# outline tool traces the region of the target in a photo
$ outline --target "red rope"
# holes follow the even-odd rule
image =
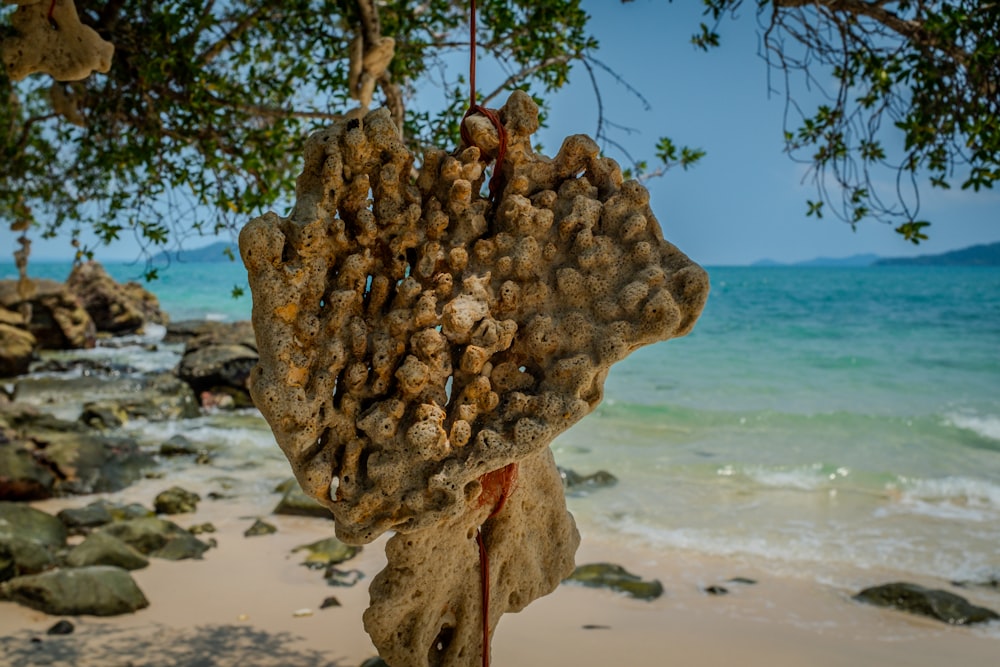
[[[481,477],[482,491],[479,498],[480,506],[492,505],[493,509],[485,521],[489,521],[501,512],[513,490],[517,479],[519,468],[516,461],[500,469],[487,473]],[[479,551],[482,598],[483,643],[482,650],[482,667],[489,667],[490,632],[489,613],[490,584],[488,551],[485,544],[481,526],[476,535]]]
[[[464,116],[461,125],[461,137],[464,144],[468,146],[474,145],[471,135],[466,128],[464,120],[471,115],[479,114],[487,118],[497,130],[498,136],[498,147],[496,161],[489,185],[489,198],[490,204],[495,206],[499,200],[505,185],[505,179],[503,169],[508,140],[506,129],[495,111],[488,109],[477,104],[475,79],[476,71],[476,0],[471,0],[470,27],[470,61],[469,70],[470,92],[470,105]]]
[[[506,129],[495,111],[481,106],[476,102],[476,0],[471,0],[470,25],[470,61],[469,65],[470,105],[463,117],[460,130],[463,143],[467,146],[475,145],[463,121],[471,115],[479,114],[487,118],[497,130],[498,138],[497,156],[489,186],[489,199],[491,206],[495,206],[502,194],[505,183],[503,169],[508,140]],[[503,508],[516,480],[519,465],[515,462],[499,470],[487,473],[480,479],[483,489],[480,498],[481,505],[492,504],[493,508],[486,522],[496,516]],[[489,557],[481,526],[476,534],[479,555],[482,602],[482,667],[490,667],[490,621],[489,608],[490,590]]]

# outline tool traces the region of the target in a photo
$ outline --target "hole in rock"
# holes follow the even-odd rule
[[[434,641],[433,641],[428,654],[428,665],[435,667],[443,664],[444,656],[451,644],[454,638],[454,628],[447,626],[442,627]]]

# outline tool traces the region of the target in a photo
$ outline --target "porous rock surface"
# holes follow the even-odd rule
[[[578,535],[565,506],[559,474],[547,448],[555,437],[598,406],[609,367],[642,345],[688,333],[709,293],[706,273],[664,239],[641,184],[623,181],[619,167],[585,135],[569,136],[554,159],[533,153],[530,136],[538,128],[537,108],[528,95],[515,91],[499,114],[508,136],[502,191],[494,204],[479,194],[498,145],[497,131],[481,117],[466,120],[475,145],[451,154],[429,149],[414,183],[409,176],[414,162],[385,109],[336,123],[308,139],[295,207],[288,219],[269,213],[248,223],[239,242],[254,298],[253,321],[260,360],[249,381],[254,402],[268,420],[303,489],[332,510],[340,539],[362,544],[391,529],[397,532],[388,545],[389,566],[373,582],[366,626],[384,658],[392,665],[474,665],[482,619],[475,533],[481,525],[492,566],[490,624],[553,589],[572,570]],[[483,477],[519,461],[520,473],[512,494],[496,517],[497,489],[483,484]]]
[[[94,71],[109,72],[114,48],[112,44],[102,39],[95,30],[81,23],[73,0],[35,1],[14,0],[20,5],[10,18],[15,34],[3,41],[0,50],[8,74],[12,80],[18,81],[35,72],[43,72],[60,81],[72,81],[86,78]]]

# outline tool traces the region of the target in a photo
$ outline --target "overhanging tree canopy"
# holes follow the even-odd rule
[[[915,243],[927,237],[922,230],[930,223],[919,219],[919,187],[921,178],[938,188],[989,189],[1000,179],[1000,3],[986,0],[703,0],[709,20],[691,40],[698,47],[706,50],[720,45],[719,29],[725,18],[749,5],[755,9],[762,36],[762,53],[777,76],[786,99],[784,142],[788,153],[810,166],[810,175],[817,189],[817,199],[808,203],[808,214],[821,217],[826,209],[853,225],[868,217],[900,223],[896,230]],[[799,100],[802,90],[795,84],[804,84],[820,101],[813,107]],[[887,176],[896,184],[887,192],[876,183]],[[902,134],[902,150],[886,148]]]
[[[326,0],[164,1],[80,0],[80,19],[116,47],[109,73],[64,83],[38,74],[16,82],[0,71],[0,93],[8,101],[0,110],[0,216],[16,230],[39,224],[44,237],[67,233],[73,240],[86,228],[106,244],[132,233],[146,246],[233,227],[290,194],[306,134],[351,106],[364,82],[357,63],[378,50],[380,34],[394,37],[394,58],[366,85],[375,87],[375,101],[388,105],[411,147],[456,145],[459,119],[468,102],[463,76],[443,66],[443,56],[467,49],[468,3],[449,0]],[[931,185],[988,188],[999,178],[998,62],[1000,11],[996,2],[934,2],[839,0],[755,0],[768,60],[786,75],[801,71],[811,85],[833,74],[830,99],[815,109],[796,103],[794,82],[789,80],[787,150],[812,165],[818,195],[808,211],[817,216],[830,209],[853,225],[867,217],[899,221],[899,231],[915,242],[923,237],[915,196],[917,180],[930,174]],[[486,104],[505,88],[524,87],[540,95],[564,86],[577,62],[594,68],[597,47],[579,0],[495,0],[481,4],[480,45],[510,73],[500,88],[484,95]],[[744,5],[743,0],[705,0],[707,20],[692,41],[704,49],[718,44],[720,22]],[[664,166],[692,164],[701,154],[661,138],[651,151]],[[906,138],[902,155],[892,158],[883,144],[887,124],[896,124]],[[440,87],[440,103],[431,109],[415,105],[416,88],[430,82]],[[872,182],[882,168],[899,175],[895,193],[878,192]],[[2,39],[12,38],[8,7],[2,10]],[[646,162],[639,160],[632,171],[640,176]]]

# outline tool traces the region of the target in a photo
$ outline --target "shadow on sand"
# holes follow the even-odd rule
[[[330,661],[318,651],[297,649],[298,637],[286,632],[271,633],[247,626],[233,625],[203,626],[186,632],[159,626],[139,628],[116,628],[106,625],[81,626],[72,635],[54,636],[26,631],[0,637],[0,664],[21,667],[47,666],[66,667],[347,667],[344,663]]]

